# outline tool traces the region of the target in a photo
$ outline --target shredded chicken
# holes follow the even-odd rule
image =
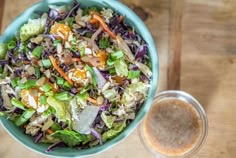
[[[30,124],[28,124],[25,129],[25,133],[33,136],[36,136],[37,134],[40,130],[40,128],[32,125]]]

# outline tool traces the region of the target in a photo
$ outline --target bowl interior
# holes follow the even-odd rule
[[[106,7],[114,9],[117,12],[125,16],[125,20],[129,25],[134,27],[138,34],[140,34],[147,43],[149,47],[149,54],[152,65],[153,76],[151,80],[151,86],[149,90],[147,99],[138,113],[135,119],[128,126],[123,132],[113,139],[107,142],[100,146],[94,147],[89,149],[79,150],[68,148],[64,148],[56,149],[47,154],[45,151],[48,145],[42,144],[34,144],[31,137],[26,135],[16,126],[10,121],[2,117],[0,117],[1,122],[3,126],[8,132],[11,135],[18,141],[23,144],[27,147],[35,151],[49,156],[64,157],[79,157],[86,156],[98,153],[103,151],[111,147],[119,142],[130,134],[137,126],[143,118],[147,112],[150,107],[155,94],[158,81],[158,59],[155,44],[150,33],[143,22],[138,18],[136,14],[132,12],[129,8],[118,1],[114,0],[77,0],[81,5],[83,7],[91,6]],[[72,0],[45,0],[34,5],[29,8],[23,13],[14,20],[7,28],[3,34],[0,38],[0,43],[6,42],[16,34],[18,29],[30,18],[37,16],[34,12],[48,12],[48,4],[55,4],[59,5],[71,3]]]

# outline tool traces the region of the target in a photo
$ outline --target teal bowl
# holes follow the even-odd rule
[[[153,99],[155,95],[158,81],[158,73],[159,69],[158,64],[158,59],[156,47],[152,37],[150,33],[145,25],[141,19],[130,9],[125,5],[118,1],[114,0],[77,0],[83,7],[91,6],[106,7],[111,8],[127,18],[124,19],[129,25],[134,27],[138,34],[140,34],[147,43],[149,47],[149,56],[151,60],[152,65],[152,69],[153,75],[151,81],[151,86],[149,90],[147,99],[138,113],[136,117],[126,128],[123,132],[113,139],[107,142],[100,146],[98,146],[88,149],[78,150],[70,148],[64,148],[56,149],[48,153],[45,152],[48,146],[49,145],[43,144],[34,144],[31,136],[26,135],[21,131],[19,127],[15,126],[11,121],[3,117],[0,117],[0,121],[3,126],[10,135],[18,141],[30,149],[34,151],[48,156],[59,157],[82,157],[91,155],[99,153],[108,149],[119,143],[119,142],[125,138],[137,127],[148,111],[151,105]],[[48,11],[48,4],[56,4],[58,5],[71,3],[72,0],[45,0],[35,4],[26,10],[11,23],[7,28],[0,38],[0,43],[6,42],[17,33],[17,31],[28,19],[33,17],[35,11],[46,12]]]

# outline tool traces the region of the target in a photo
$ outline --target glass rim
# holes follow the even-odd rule
[[[195,110],[199,116],[200,121],[201,119],[202,125],[202,129],[200,133],[200,136],[197,141],[195,145],[188,151],[182,155],[171,156],[165,155],[162,154],[152,148],[148,143],[146,138],[143,133],[143,123],[144,121],[147,117],[148,113],[138,127],[138,131],[139,137],[142,143],[149,153],[150,153],[154,156],[160,158],[188,158],[196,154],[201,148],[205,142],[207,137],[208,131],[208,119],[205,111],[200,103],[191,95],[183,91],[175,90],[167,90],[169,91],[164,91],[157,94],[157,96],[153,99],[153,103],[152,104],[156,101],[159,101],[163,99],[170,98],[174,98],[179,99],[190,104]]]

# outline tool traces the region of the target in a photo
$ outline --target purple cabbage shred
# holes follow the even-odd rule
[[[142,59],[146,54],[147,56],[148,51],[148,47],[145,43],[144,45],[139,46],[137,51],[135,55],[135,59],[137,59],[141,58]]]
[[[97,31],[97,28],[93,25],[89,23],[86,23],[86,27],[88,30],[88,31],[93,33]]]
[[[55,143],[49,146],[46,151],[47,153],[58,147],[65,147],[66,146],[64,142],[60,141],[60,142]]]
[[[66,18],[71,17],[69,16],[74,16],[72,17],[76,16],[76,12],[78,9],[80,5],[76,0],[74,0],[73,3],[73,7],[67,15]]]
[[[100,106],[100,110],[103,111],[107,111],[111,106],[111,104],[103,104],[105,105]]]
[[[135,70],[133,71],[138,70],[140,69],[136,66],[138,65],[132,64],[130,64],[129,67],[130,70]]]
[[[16,69],[14,72],[14,73],[16,77],[20,77],[22,72],[22,70],[20,69]]]
[[[91,133],[96,139],[97,137],[98,142],[99,140],[100,145],[102,145],[102,141],[100,133],[98,133],[95,129],[91,128]]]
[[[43,137],[43,133],[39,133],[36,137],[35,135],[34,142],[36,144],[40,142],[40,141]]]
[[[113,16],[114,17],[110,20],[109,27],[112,28],[113,28],[119,24],[119,19],[118,15],[117,15]]]
[[[23,110],[18,108],[15,108],[15,110],[13,112],[17,114],[22,114],[23,112]]]
[[[78,91],[77,88],[73,87],[74,88],[70,88],[72,89],[70,90],[72,94],[75,94],[73,95],[77,94]]]
[[[74,51],[72,53],[72,57],[75,58],[79,57],[77,58],[79,58],[80,56],[80,52]]]
[[[6,60],[0,60],[0,66],[2,66],[8,64],[8,61]]]
[[[108,80],[109,80],[110,74],[109,76],[108,72],[101,72],[100,70],[100,72],[105,79]]]

